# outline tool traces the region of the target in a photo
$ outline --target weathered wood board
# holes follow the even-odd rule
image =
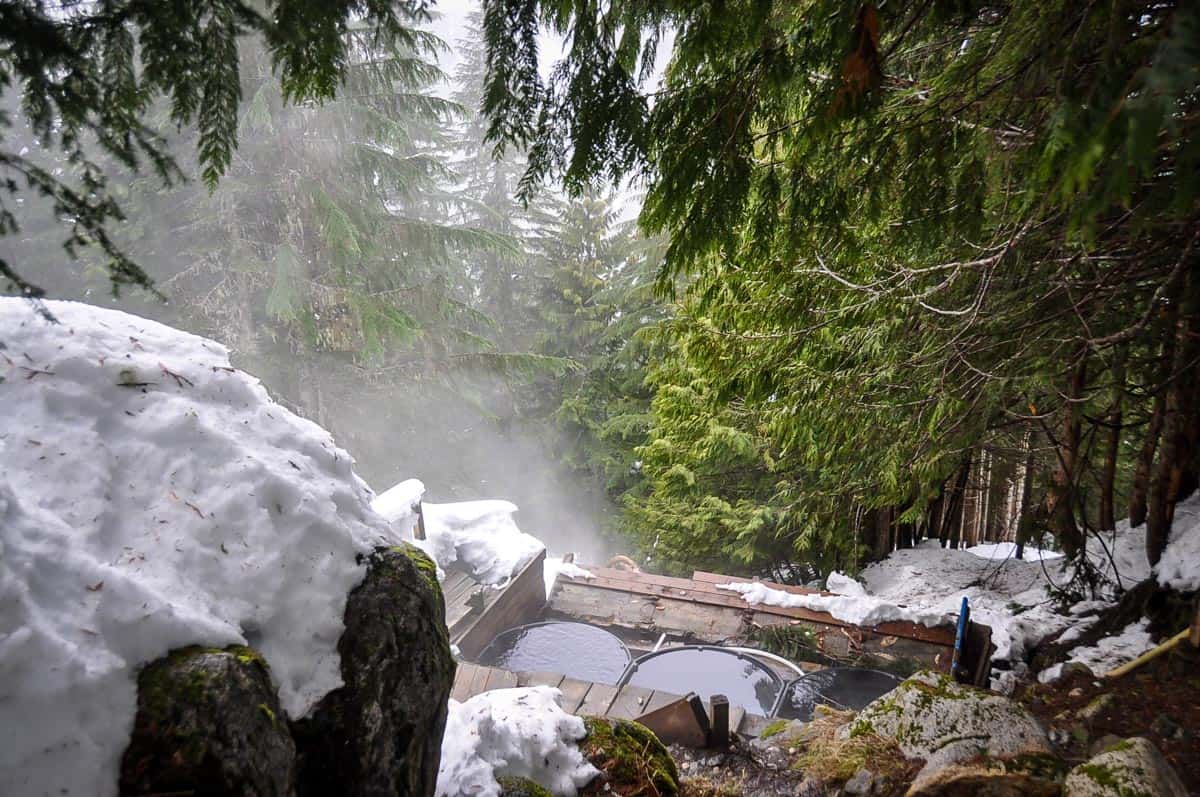
[[[531,622],[540,617],[545,605],[545,590],[543,572],[545,552],[543,551],[502,589],[481,588],[473,582],[465,589],[457,583],[452,586],[456,598],[454,603],[447,602],[447,624],[452,642],[458,645],[462,655],[469,659],[477,657],[496,636],[509,628]],[[472,594],[483,589],[483,610],[470,606]],[[443,583],[444,596],[450,592]],[[447,584],[451,579],[447,573]]]

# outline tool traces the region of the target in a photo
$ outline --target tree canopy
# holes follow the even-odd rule
[[[263,42],[287,102],[316,104],[333,98],[351,68],[353,42],[345,34],[352,25],[365,27],[379,45],[414,47],[419,34],[415,25],[429,19],[430,0],[268,0],[262,4],[233,0],[175,1],[111,0],[54,3],[43,0],[21,0],[0,5],[0,89],[20,92],[21,113],[42,149],[62,152],[67,166],[56,168],[31,155],[28,148],[11,149],[8,132],[16,122],[10,112],[0,116],[0,235],[14,234],[18,228],[14,205],[23,191],[48,197],[66,232],[64,245],[72,257],[89,244],[104,252],[113,290],[129,284],[151,288],[147,273],[114,242],[109,226],[125,217],[118,200],[109,189],[111,170],[99,163],[102,156],[133,172],[147,166],[167,185],[185,179],[164,132],[148,118],[162,103],[176,130],[196,123],[195,147],[203,179],[212,188],[229,167],[237,144],[239,104],[242,97],[238,40],[254,36]],[[17,265],[0,259],[0,275],[29,296],[41,294],[35,278],[20,273]]]
[[[486,0],[489,76],[485,98],[492,141],[529,147],[525,189],[553,179],[577,189],[598,178],[645,180],[648,192],[640,223],[670,238],[660,285],[689,276],[679,319],[669,328],[674,351],[656,370],[655,426],[645,455],[653,492],[637,509],[648,537],[680,529],[674,552],[711,540],[716,554],[763,562],[774,548],[851,561],[868,539],[863,520],[882,517],[892,540],[913,524],[936,535],[955,523],[955,487],[977,477],[983,460],[1038,473],[1025,521],[1052,531],[1068,553],[1079,554],[1086,531],[1112,524],[1114,502],[1127,499],[1135,525],[1146,518],[1150,559],[1162,550],[1176,501],[1194,487],[1200,419],[1197,366],[1200,151],[1200,9],[1189,3],[967,2],[869,3],[834,0],[668,3]],[[544,81],[535,67],[539,23],[563,34],[567,53]],[[669,63],[659,86],[652,67],[667,30],[674,34]]]

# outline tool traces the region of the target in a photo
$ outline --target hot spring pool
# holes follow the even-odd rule
[[[645,655],[637,660],[627,682],[635,686],[665,691],[681,695],[694,692],[706,701],[714,694],[724,694],[732,705],[742,706],[748,713],[769,716],[783,685],[781,679],[764,664],[746,655],[715,647],[703,646],[683,646]]]
[[[511,671],[543,671],[562,674],[575,679],[613,685],[617,683],[631,660],[631,656],[626,646],[618,637],[603,629],[583,623],[551,621],[512,628],[498,635],[480,655],[478,663]]]

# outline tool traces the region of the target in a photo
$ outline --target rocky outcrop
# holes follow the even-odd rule
[[[141,670],[138,681],[138,708],[131,740],[121,762],[120,791],[122,795],[168,794],[245,795],[249,797],[284,797],[295,794],[295,750],[266,663],[249,648],[234,647],[223,650],[192,647],[179,650]]]
[[[667,749],[653,732],[635,721],[595,717],[583,717],[588,734],[579,744],[581,752],[602,774],[581,792],[587,794],[656,794],[662,797],[675,797],[679,792],[679,775],[675,762]]]
[[[344,686],[328,694],[308,717],[293,725],[299,753],[299,795],[425,795],[434,793],[440,758],[440,749],[455,666],[444,621],[444,605],[433,562],[413,546],[377,550],[371,557],[366,578],[350,595],[345,612],[346,628],[338,644]]]
[[[364,580],[349,595],[344,613],[345,629],[338,643],[343,686],[326,695],[308,716],[288,725],[265,662],[250,648],[237,647],[221,650],[187,647],[143,668],[138,680],[138,709],[133,735],[121,763],[121,795],[183,794],[257,797],[403,795],[433,795],[439,766],[441,743],[455,667],[444,622],[444,605],[433,562],[413,546],[377,550],[370,558]]]
[[[1145,738],[1132,738],[1118,743],[1068,773],[1063,788],[1063,797],[1126,797],[1131,794],[1149,797],[1185,797],[1187,791],[1177,775],[1155,746]]]
[[[839,732],[844,739],[871,734],[895,741],[905,756],[927,761],[910,788],[908,795],[991,794],[1057,794],[1061,765],[1040,723],[1012,699],[956,683],[946,674],[924,671],[912,676],[893,691],[870,704]]]

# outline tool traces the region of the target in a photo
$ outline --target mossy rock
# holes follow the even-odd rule
[[[679,777],[676,765],[667,749],[652,731],[637,722],[628,720],[594,717],[583,717],[588,734],[578,745],[584,756],[603,774],[583,790],[583,794],[604,794],[627,795],[657,794],[663,797],[673,797],[679,793]]]
[[[782,733],[789,726],[789,721],[785,719],[776,719],[763,728],[758,738],[765,740],[769,739]]]
[[[1063,786],[1063,797],[1183,797],[1188,793],[1178,776],[1156,747],[1147,739],[1136,737],[1116,744],[1069,772]]]
[[[142,668],[138,680],[138,707],[130,743],[122,758],[119,785],[121,795],[184,793],[200,795],[234,794],[260,797],[293,795],[295,780],[295,747],[289,734],[266,663],[257,652],[239,645],[224,649],[194,647],[182,648]]]
[[[412,545],[377,549],[369,558],[365,580],[349,594],[344,614],[345,630],[338,643],[343,686],[328,694],[308,716],[292,725],[299,756],[298,793],[301,797],[335,794],[351,797],[370,795],[424,795],[434,793],[448,701],[456,666],[450,650],[443,598],[432,561]]]
[[[500,797],[554,797],[550,791],[530,779],[505,776],[497,779],[500,789]]]

